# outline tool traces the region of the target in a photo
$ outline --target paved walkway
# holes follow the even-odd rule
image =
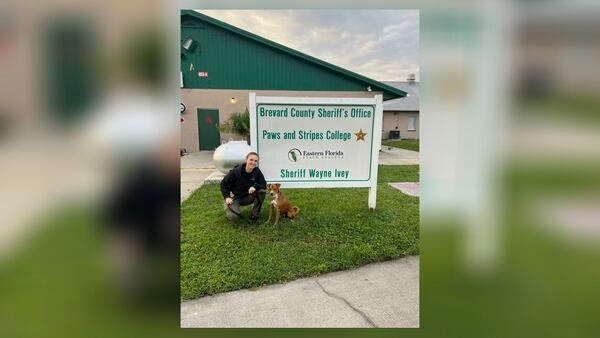
[[[389,147],[382,145],[382,150],[379,155],[379,164],[384,165],[419,165],[419,152],[398,148],[393,147]]]
[[[419,182],[398,182],[396,183],[389,183],[389,185],[399,190],[403,193],[409,195],[409,196],[418,197],[420,196],[420,192],[419,187],[420,186]]]
[[[202,151],[186,155],[180,158],[181,176],[181,200],[182,202],[190,196],[192,192],[199,188],[207,177],[217,169],[212,162],[213,151]]]
[[[181,305],[181,327],[187,328],[200,327],[217,327],[222,328],[245,327],[302,327],[306,328],[319,327],[342,327],[363,328],[376,327],[419,328],[419,257],[412,256],[391,261],[372,264],[352,270],[330,273],[311,278],[305,278],[282,284],[271,285],[261,288],[235,291],[184,302]]]

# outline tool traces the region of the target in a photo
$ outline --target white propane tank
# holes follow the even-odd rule
[[[251,150],[250,146],[248,145],[246,141],[234,141],[230,140],[230,141],[221,145],[215,149],[213,156],[213,161],[217,169],[223,173],[226,174],[236,165],[244,163],[246,156]]]

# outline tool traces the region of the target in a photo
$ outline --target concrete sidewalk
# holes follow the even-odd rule
[[[379,156],[379,165],[419,165],[419,152],[398,148],[393,147],[389,147],[382,145],[381,153],[380,151]]]
[[[372,264],[351,270],[330,273],[311,278],[304,278],[283,284],[271,285],[256,289],[240,290],[181,303],[181,327],[187,328],[200,327],[226,328],[243,327],[273,327],[290,328],[337,327],[360,328],[378,327],[415,328],[419,327],[419,257],[414,256],[391,261]]]
[[[191,153],[180,158],[180,175],[181,185],[180,189],[181,195],[181,202],[188,198],[193,192],[200,187],[208,176],[216,170],[216,168],[213,163],[212,157],[214,152],[212,151],[199,151],[201,152]]]

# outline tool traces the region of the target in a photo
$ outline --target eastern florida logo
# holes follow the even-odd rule
[[[297,148],[293,148],[288,151],[288,159],[292,162],[298,162],[300,159],[307,160],[305,159],[312,160],[344,159],[344,153],[340,150],[335,150],[313,151],[300,150]]]
[[[292,149],[288,151],[288,159],[293,162],[297,162],[301,154],[301,152],[299,149],[295,148]]]

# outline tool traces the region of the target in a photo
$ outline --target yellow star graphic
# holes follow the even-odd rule
[[[361,140],[365,141],[365,135],[367,135],[367,133],[364,133],[361,128],[359,132],[355,133],[355,134],[357,138],[356,142],[357,141]]]

